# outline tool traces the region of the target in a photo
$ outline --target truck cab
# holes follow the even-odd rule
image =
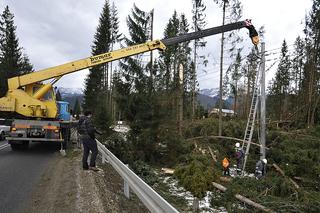
[[[70,121],[71,116],[70,113],[69,107],[69,103],[64,101],[57,101],[58,109],[58,119],[61,121]]]

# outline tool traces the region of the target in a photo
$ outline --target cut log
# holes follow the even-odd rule
[[[303,178],[301,177],[296,177],[296,176],[293,178],[299,181],[303,181]]]
[[[297,190],[298,189],[300,188],[298,184],[292,179],[289,177],[285,175],[285,173],[277,164],[273,163],[272,165],[278,173],[280,173],[283,177],[288,179],[294,186]]]
[[[174,174],[175,169],[174,171],[174,169],[166,168],[161,168],[161,171],[165,174]]]
[[[220,177],[219,179],[224,182],[231,182],[232,178],[230,177]]]
[[[256,208],[265,212],[275,213],[274,212],[274,211],[264,206],[249,199],[239,194],[236,194],[235,197],[239,200],[247,204]],[[220,184],[215,182],[212,182],[212,185],[216,188],[223,192],[224,192],[228,189],[227,188]]]
[[[213,154],[212,149],[208,146],[209,151],[213,160],[216,162],[217,162],[217,160],[216,155]]]

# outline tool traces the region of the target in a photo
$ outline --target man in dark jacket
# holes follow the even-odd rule
[[[98,152],[97,144],[95,138],[95,133],[97,132],[92,122],[91,118],[92,114],[89,110],[84,113],[84,116],[79,119],[78,127],[78,131],[80,135],[80,139],[83,145],[83,159],[82,157],[83,169],[86,170],[90,169],[96,171],[100,170],[96,167],[96,159]],[[91,152],[90,164],[88,166],[88,162],[87,162],[89,154],[90,150]]]

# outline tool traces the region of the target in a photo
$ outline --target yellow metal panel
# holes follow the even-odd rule
[[[0,99],[0,107],[4,108],[9,105],[12,107],[7,109],[13,112],[16,112],[27,117],[44,118],[56,118],[58,110],[57,107],[56,103],[54,99],[49,101],[41,101],[34,98],[30,96],[24,91],[19,89],[14,89],[16,90],[12,90],[7,93],[6,97]],[[0,109],[4,112],[5,110]]]
[[[40,89],[39,88],[33,96],[35,99],[38,99],[44,96],[48,91],[52,89],[52,85],[50,83],[48,84],[43,85]]]
[[[45,101],[43,102],[47,109],[47,113],[46,117],[51,118],[56,118],[58,113],[58,109],[57,104],[55,100],[50,100],[52,101]]]
[[[4,97],[0,98],[0,111],[13,112],[15,111],[15,99],[13,98],[7,97]]]

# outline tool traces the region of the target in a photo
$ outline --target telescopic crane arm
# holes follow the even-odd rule
[[[61,65],[49,68],[28,74],[8,79],[8,85],[9,89],[16,89],[22,86],[58,77],[84,69],[123,58],[154,50],[156,49],[161,50],[165,50],[166,46],[172,45],[217,34],[234,30],[240,29],[246,27],[249,31],[249,35],[252,40],[253,44],[256,45],[259,43],[259,39],[258,34],[254,27],[251,23],[251,20],[242,21],[221,26],[210,28],[203,30],[189,33],[170,38],[159,40],[149,41],[145,43],[136,45],[90,57],[71,62]]]

